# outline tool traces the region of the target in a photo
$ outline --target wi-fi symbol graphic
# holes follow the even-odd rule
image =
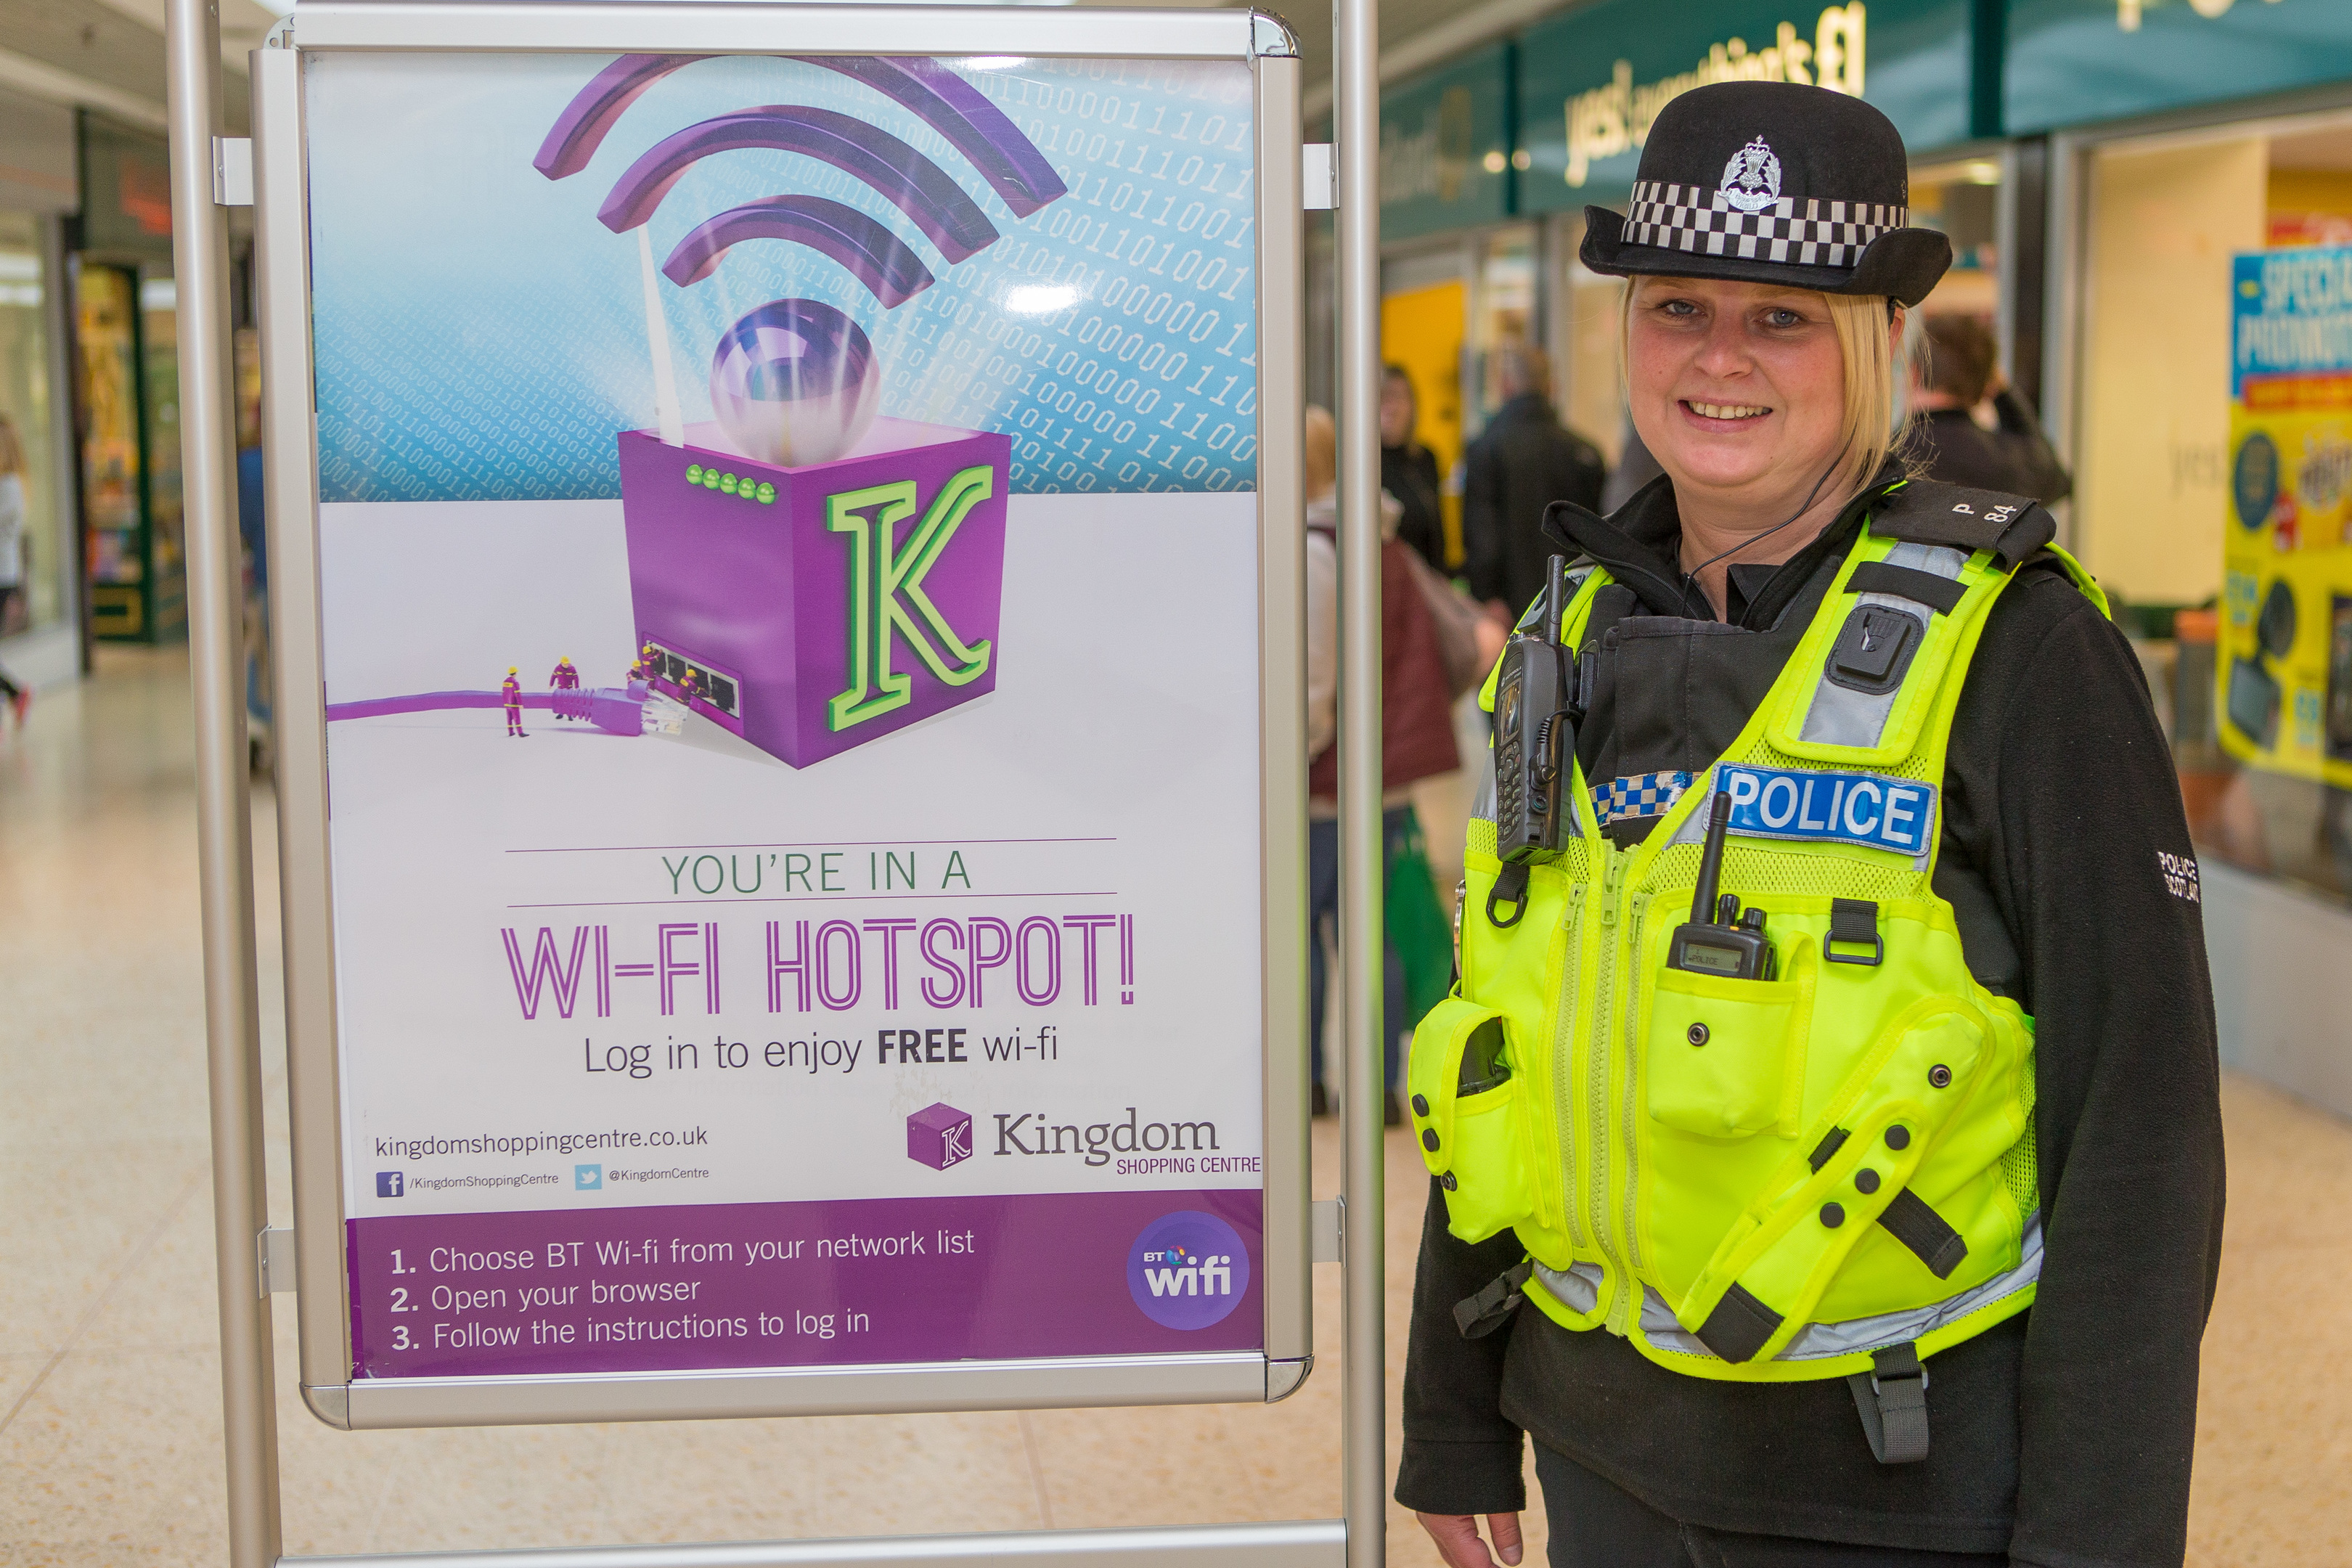
[[[709,371],[711,400],[719,421],[741,453],[785,468],[831,460],[853,447],[875,417],[882,380],[870,339],[850,316],[826,301],[798,298],[767,301],[722,332]],[[994,243],[1000,234],[980,205],[937,163],[900,138],[853,116],[807,105],[767,105],[735,110],[689,126],[658,142],[619,177],[597,216],[616,235],[643,228],[673,186],[698,161],[725,152],[764,148],[813,157],[863,183],[900,210],[953,267]],[[925,259],[887,225],[853,206],[813,195],[784,193],[738,205],[698,224],[676,245],[660,269],[677,287],[690,287],[713,274],[734,245],[765,238],[802,244],[833,259],[858,279],[886,310],[897,308],[937,281]],[[1027,217],[1066,193],[1066,187],[1030,140],[977,89],[940,63],[922,57],[787,56],[848,76],[907,108],[965,157],[1017,217]],[[572,100],[541,145],[533,165],[551,180],[583,171],[623,113],[656,82],[707,56],[625,55],[600,72]]]

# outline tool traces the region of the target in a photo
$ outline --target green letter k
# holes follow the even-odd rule
[[[965,685],[987,671],[991,643],[963,644],[922,587],[923,581],[973,507],[992,492],[992,468],[979,465],[958,473],[943,484],[899,552],[895,537],[897,525],[916,512],[919,493],[912,480],[868,488],[828,497],[826,527],[849,537],[852,552],[849,589],[848,687],[828,702],[828,726],[835,733],[906,705],[911,697],[910,675],[892,670],[893,643],[902,639],[939,679],[950,686]]]

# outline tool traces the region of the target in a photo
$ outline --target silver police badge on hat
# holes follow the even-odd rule
[[[1759,135],[1735,153],[1725,167],[1719,189],[1727,204],[1742,212],[1756,213],[1772,205],[1780,196],[1782,174],[1780,161]]]

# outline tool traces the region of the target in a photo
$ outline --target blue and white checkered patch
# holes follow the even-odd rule
[[[1600,825],[1605,826],[1617,820],[1659,816],[1670,810],[1692,784],[1695,774],[1683,771],[1664,771],[1643,774],[1622,776],[1591,791],[1596,816]]]

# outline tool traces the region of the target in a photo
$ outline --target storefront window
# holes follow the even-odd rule
[[[1553,352],[1563,393],[1562,417],[1566,426],[1598,447],[1612,470],[1619,464],[1630,431],[1624,404],[1622,362],[1623,279],[1590,271],[1577,258],[1584,229],[1581,216],[1561,223],[1555,253],[1559,258],[1559,279],[1554,296],[1559,302]]]
[[[1504,402],[1496,351],[1507,342],[1534,343],[1535,335],[1538,234],[1534,225],[1521,224],[1489,231],[1481,240],[1470,324],[1472,354],[1471,383],[1477,401],[1476,424],[1481,426]]]
[[[170,278],[145,279],[129,267],[84,262],[79,270],[77,304],[83,407],[82,457],[92,628],[97,637],[153,641],[176,636],[185,626],[184,563],[181,480],[175,296]]]
[[[71,537],[55,486],[54,416],[48,365],[47,300],[51,280],[46,277],[37,218],[28,214],[0,212],[0,415],[9,421],[23,449],[26,516],[22,542],[24,592],[0,624],[0,637],[53,625],[70,613],[68,570],[73,559]]]
[[[1944,232],[1951,243],[1955,262],[1919,309],[1920,316],[1950,313],[1977,317],[1992,329],[1999,315],[1998,209],[2000,197],[2000,165],[1990,160],[1972,160],[1959,163],[1916,168],[1911,174],[1911,213],[1914,225]]]
[[[148,277],[140,283],[141,338],[145,406],[151,583],[150,616],[158,636],[185,626],[184,535],[177,343],[176,289],[173,279]]]
[[[2080,552],[2120,601],[2118,619],[2137,637],[2174,750],[2192,834],[2201,854],[2352,899],[2352,810],[2339,775],[2352,761],[2352,583],[2341,566],[2352,545],[2347,480],[2352,477],[2352,380],[2284,375],[2232,385],[2238,354],[2236,255],[2352,242],[2352,121],[2336,120],[2273,134],[2223,134],[2098,147],[2089,156],[2076,531]]]
[[[77,304],[83,416],[81,457],[93,630],[100,636],[139,636],[146,629],[142,584],[145,574],[135,277],[120,268],[85,264],[79,270]]]

